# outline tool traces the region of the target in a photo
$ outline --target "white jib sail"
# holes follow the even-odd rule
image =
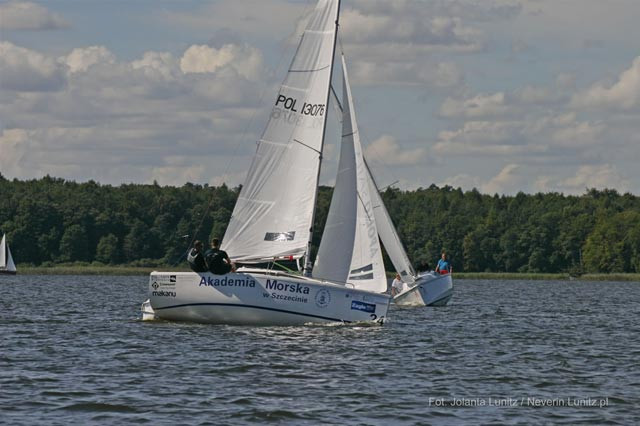
[[[373,206],[373,211],[375,218],[378,234],[396,270],[401,276],[403,282],[410,284],[414,284],[416,274],[403,246],[399,236],[380,195],[377,186],[367,165],[367,175]]]
[[[313,276],[319,278],[340,282],[346,282],[349,275],[355,241],[358,209],[357,190],[357,177],[355,153],[353,140],[350,113],[348,108],[342,110],[342,135],[338,171],[327,218],[318,252],[313,269]]]
[[[323,141],[323,133],[327,110],[327,100],[333,59],[339,0],[320,0],[310,18],[288,72],[275,99],[270,118],[258,146],[221,245],[234,260],[249,262],[267,261],[279,257],[301,258],[305,253],[310,234]]]
[[[344,57],[342,61],[343,73],[343,97],[344,101],[342,133],[342,144],[339,171],[342,175],[337,179],[327,221],[314,271],[314,276],[352,283],[356,288],[385,293],[387,285],[383,261],[370,194],[367,169],[364,160]],[[356,218],[354,224],[350,216]],[[346,269],[346,259],[350,260]]]

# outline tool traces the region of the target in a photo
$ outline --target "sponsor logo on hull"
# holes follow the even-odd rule
[[[370,313],[375,313],[376,309],[376,305],[374,304],[357,301],[353,300],[351,304],[351,309],[353,310],[357,310]]]
[[[152,292],[152,296],[161,297],[171,297],[175,298],[176,296],[176,292],[174,291],[166,291],[162,290],[160,291],[154,291]]]
[[[331,300],[331,295],[328,289],[321,289],[317,291],[315,298],[315,302],[318,307],[322,308],[326,308],[329,304]]]

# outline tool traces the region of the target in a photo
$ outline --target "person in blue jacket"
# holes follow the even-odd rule
[[[443,252],[440,259],[437,264],[435,271],[440,274],[448,274],[452,272],[452,269],[450,264],[447,260],[446,254],[447,253]]]

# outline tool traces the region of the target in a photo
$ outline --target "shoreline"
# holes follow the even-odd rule
[[[492,272],[454,272],[453,277],[457,280],[530,280],[537,281],[542,280],[565,281],[595,281],[640,282],[640,273],[602,273],[586,274],[574,277],[567,273],[514,273]],[[145,267],[119,266],[57,266],[53,267],[18,267],[18,275],[94,275],[117,276],[145,276],[155,271],[187,272],[191,269],[184,267],[171,267],[167,266]]]
[[[640,273],[590,273],[577,276],[572,276],[567,273],[530,273],[476,272],[469,272],[455,273],[454,271],[453,278],[463,280],[467,279],[484,280],[530,280],[537,281],[541,280],[558,281],[601,281],[624,282],[640,282]]]

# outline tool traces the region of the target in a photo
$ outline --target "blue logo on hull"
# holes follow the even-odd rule
[[[370,313],[375,313],[376,307],[376,306],[377,305],[368,303],[357,301],[352,301],[351,306],[351,310],[357,310]]]

